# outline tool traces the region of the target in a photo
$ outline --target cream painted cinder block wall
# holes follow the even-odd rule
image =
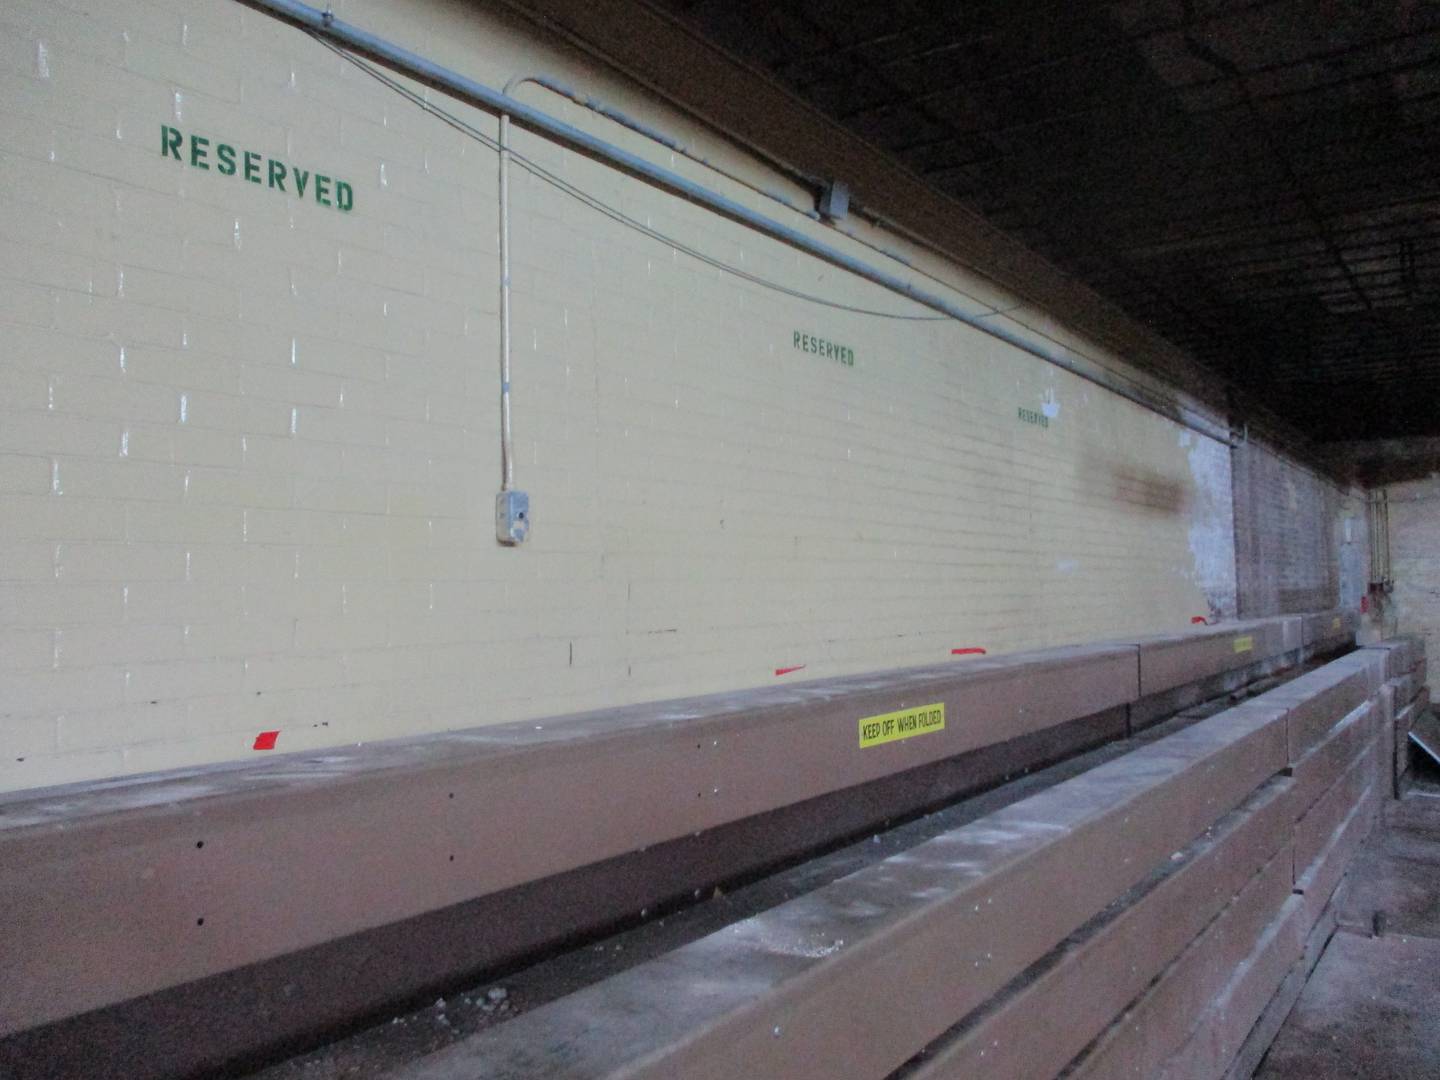
[[[516,484],[532,496],[533,536],[519,549],[495,544],[492,505],[498,481],[497,156],[292,29],[230,0],[7,0],[0,10],[0,662],[1,790],[253,757],[257,733],[279,730],[277,750],[296,750],[950,658],[956,647],[1004,651],[1181,628],[1196,614],[1233,614],[1235,589],[1229,449],[956,322],[884,318],[801,300],[719,271],[602,215],[517,167],[513,186]],[[807,193],[615,75],[482,4],[337,2],[336,14],[498,87],[520,72],[551,73],[675,133],[727,168],[804,205]],[[935,313],[520,130],[516,150],[637,220],[748,272],[841,305],[911,317]],[[855,241],[529,84],[522,98],[878,262],[860,239],[894,248],[956,298],[1125,367],[972,273],[858,222]],[[348,213],[282,192],[163,155],[162,125],[349,182],[355,201]],[[853,349],[854,366],[794,347],[803,333]],[[491,135],[497,120],[431,93],[426,95]]]

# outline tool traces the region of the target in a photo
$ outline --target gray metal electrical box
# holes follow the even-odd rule
[[[840,181],[831,181],[822,189],[818,202],[819,213],[828,221],[842,221],[848,214],[850,193],[847,185]]]
[[[514,545],[524,542],[528,535],[530,524],[528,494],[522,491],[510,490],[500,492],[496,499],[496,531],[497,539],[501,544]]]

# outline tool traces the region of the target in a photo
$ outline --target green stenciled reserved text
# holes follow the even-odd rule
[[[224,176],[237,176],[246,181],[301,198],[313,198],[317,204],[350,213],[354,205],[354,189],[349,182],[246,149],[236,147],[221,140],[182,131],[169,125],[161,125],[161,157],[172,158],[199,170],[214,171]]]

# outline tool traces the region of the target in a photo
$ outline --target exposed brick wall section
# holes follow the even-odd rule
[[[1340,590],[1336,522],[1342,517],[1341,492],[1327,481],[1253,443],[1244,443],[1232,451],[1236,568],[1240,616],[1258,617],[1332,608],[1338,604]]]

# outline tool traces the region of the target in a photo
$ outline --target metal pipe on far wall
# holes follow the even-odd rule
[[[790,210],[817,221],[822,218],[818,211],[804,208],[777,191],[770,190],[721,167],[675,138],[658,129],[639,121],[620,110],[559,80],[540,74],[522,74],[511,78],[504,86],[503,95],[511,98],[519,88],[527,83],[532,84],[570,101],[654,142],[668,150],[711,171],[729,181],[741,186]]]
[[[511,309],[509,179],[510,152],[509,145],[509,115],[502,113],[499,120],[499,160],[498,167],[500,291],[501,367],[501,444],[502,492],[510,491],[514,483],[513,442],[510,390],[511,368]]]
[[[1183,408],[1089,369],[1081,359],[1064,348],[1030,340],[1001,326],[984,322],[988,315],[970,313],[944,297],[922,290],[900,277],[753,210],[721,194],[421,56],[295,0],[239,0],[468,103],[543,134],[838,267],[939,312],[1209,438],[1232,446],[1230,433],[1218,425],[1189,416]],[[497,536],[501,503],[497,500]]]
[[[510,116],[503,111],[499,117],[498,148],[499,261],[500,281],[500,430],[501,486],[495,502],[496,541],[508,547],[523,543],[529,535],[530,519],[528,494],[514,487],[514,453],[511,396],[511,363],[512,341],[509,182],[511,155],[509,144]]]

